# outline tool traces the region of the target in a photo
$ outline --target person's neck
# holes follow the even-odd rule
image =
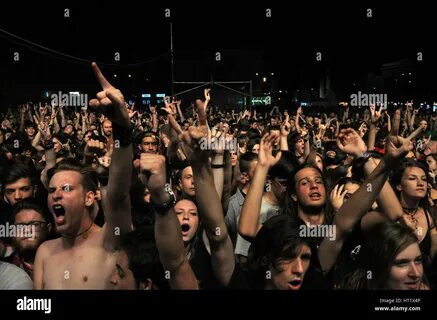
[[[403,208],[413,209],[418,208],[420,200],[421,199],[410,198],[412,197],[404,196],[402,193],[401,196],[401,204]]]
[[[90,219],[84,219],[81,223],[81,224],[77,231],[69,234],[62,234],[62,236],[64,243],[71,246],[80,244],[87,240],[90,234],[94,233],[94,230],[96,226],[92,220]]]
[[[247,194],[249,190],[251,183],[249,182],[245,184],[241,190],[244,194]]]
[[[185,255],[189,261],[190,259],[191,261],[192,256],[191,258],[192,241],[191,240],[189,241],[184,241]]]
[[[303,207],[300,205],[298,205],[298,217],[303,220],[306,224],[315,225],[319,225],[323,224],[325,220],[324,209],[319,207],[314,208],[308,207]]]
[[[274,192],[270,191],[269,192],[265,192],[263,195],[263,200],[270,204],[275,205],[279,204],[278,203],[278,199],[275,194]]]

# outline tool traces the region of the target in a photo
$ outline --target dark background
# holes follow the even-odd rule
[[[332,104],[349,99],[350,94],[360,92],[387,93],[390,101],[411,99],[430,102],[437,100],[435,77],[437,58],[432,46],[435,41],[435,9],[430,5],[397,4],[388,6],[365,3],[354,5],[342,5],[306,3],[268,4],[263,5],[226,3],[218,1],[178,5],[164,2],[96,2],[80,5],[70,2],[31,5],[16,1],[0,10],[0,29],[20,37],[20,40],[0,30],[0,109],[26,101],[40,99],[44,91],[78,91],[94,94],[99,89],[87,61],[99,61],[103,71],[128,97],[137,96],[144,92],[171,93],[170,46],[170,20],[173,24],[176,81],[253,81],[254,96],[270,93],[279,105],[300,101],[325,101]],[[81,61],[39,48],[23,39],[71,56],[87,60]],[[164,16],[164,8],[171,8],[171,19]],[[186,90],[188,86],[175,86],[175,92]],[[272,18],[266,18],[266,8],[272,9]],[[114,61],[114,52],[120,52],[120,62]],[[64,8],[69,8],[70,18],[64,18]],[[220,52],[222,61],[215,61],[215,52]],[[316,61],[316,52],[322,52],[322,61]],[[20,60],[14,62],[14,52],[19,52]],[[417,61],[417,52],[422,52],[423,61]],[[367,17],[367,8],[372,8],[372,18]],[[247,92],[248,87],[233,87]],[[329,76],[329,91],[325,88]]]

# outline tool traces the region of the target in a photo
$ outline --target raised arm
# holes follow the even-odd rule
[[[20,123],[19,130],[20,132],[24,132],[24,127],[26,108],[23,104],[19,109],[20,109]]]
[[[290,134],[291,126],[290,122],[289,121],[289,117],[288,112],[285,116],[285,120],[283,122],[281,126],[280,137],[280,150],[283,151],[287,151],[289,150],[288,141],[288,135]]]
[[[295,123],[297,133],[301,134],[300,120],[300,116],[302,113],[302,109],[300,106],[297,110],[296,114]]]
[[[199,210],[201,214],[201,219],[210,244],[211,252],[211,261],[213,270],[218,281],[224,286],[228,285],[235,268],[235,262],[232,243],[228,233],[220,200],[215,189],[211,167],[208,156],[209,156],[209,151],[201,150],[198,142],[202,137],[207,137],[207,129],[206,125],[202,125],[198,128],[190,127],[189,132],[185,132],[183,136],[185,143],[185,152],[193,169],[194,181],[196,188],[196,199]],[[200,115],[199,113],[199,122],[204,123]],[[195,104],[203,104],[199,99]]]
[[[158,209],[163,207],[163,204],[168,202],[175,203],[174,195],[170,192],[166,183],[166,177],[165,156],[159,155],[142,153],[140,161],[140,169],[141,173],[148,175],[148,179],[147,186],[151,194],[151,200],[156,209],[155,212],[155,238],[161,262],[165,271],[169,271],[169,281],[171,289],[198,289],[198,283],[185,253],[180,224],[175,213],[174,208]]]
[[[131,184],[132,166],[132,154],[130,122],[122,93],[108,82],[99,69],[97,64],[93,63],[92,67],[99,82],[103,90],[97,93],[97,99],[90,100],[90,106],[98,110],[112,121],[115,145],[109,170],[109,176],[106,195],[103,200],[103,204],[105,216],[105,224],[103,228],[104,234],[104,244],[107,249],[113,249],[118,236],[131,230],[130,198],[129,193]]]
[[[360,187],[347,202],[342,205],[338,213],[335,215],[334,222],[336,229],[335,239],[324,238],[320,246],[318,253],[323,273],[327,274],[334,264],[342,248],[344,241],[351,232],[356,223],[365,215],[380,192],[389,175],[390,169],[396,160],[400,158],[412,148],[411,142],[402,138],[390,136],[390,141],[387,142],[386,156],[382,159],[377,167]],[[344,152],[353,154],[357,144],[359,143],[355,138],[359,135],[351,128],[343,130],[340,134],[338,144],[339,148]]]
[[[185,118],[182,112],[181,107],[181,101],[180,99],[176,101],[177,109],[180,119],[181,123],[183,123],[185,119]]]
[[[371,115],[370,120],[370,127],[369,131],[367,148],[371,151],[375,149],[374,148],[376,137],[376,125],[378,122],[381,116],[381,110],[376,111],[375,109],[375,105],[371,105],[370,108]]]
[[[61,119],[61,127],[64,128],[65,128],[65,127],[67,123],[66,121],[64,112],[63,107],[61,104],[59,107],[59,111]],[[58,126],[59,128],[59,125]]]
[[[261,227],[259,223],[260,210],[263,196],[265,183],[269,169],[275,165],[279,160],[283,152],[279,152],[276,156],[272,156],[273,143],[279,139],[278,134],[265,134],[260,141],[260,147],[258,157],[258,163],[246,197],[241,211],[238,229],[239,234],[244,238],[250,241],[254,238]]]
[[[155,132],[156,134],[158,131],[158,117],[157,113],[156,106],[150,106],[149,108],[151,113],[152,119],[152,127],[151,131]]]

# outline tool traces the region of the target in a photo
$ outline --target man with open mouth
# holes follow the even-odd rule
[[[129,194],[131,181],[125,177],[131,177],[132,149],[130,141],[131,135],[129,118],[122,93],[108,82],[101,72],[97,65],[93,62],[92,67],[103,90],[97,94],[97,99],[90,100],[90,106],[97,109],[112,121],[113,137],[119,147],[114,148],[111,165],[109,169],[109,180],[103,203],[103,207],[105,214],[105,225],[100,229],[93,221],[93,206],[97,183],[92,177],[92,169],[83,166],[71,160],[65,160],[59,164],[49,182],[48,206],[54,218],[56,230],[62,236],[57,239],[44,242],[39,248],[35,259],[34,276],[34,285],[36,289],[106,289],[110,288],[109,278],[115,264],[115,250],[119,236],[131,231],[130,201]]]

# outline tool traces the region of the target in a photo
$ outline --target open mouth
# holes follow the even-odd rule
[[[190,229],[190,225],[186,224],[182,224],[181,226],[182,232],[188,232]]]
[[[415,281],[413,282],[409,282],[405,283],[409,289],[417,289],[419,285],[419,281]]]
[[[296,279],[297,280],[293,280],[289,282],[289,288],[292,290],[296,290],[300,289],[301,283],[302,285],[302,280]]]
[[[63,206],[58,204],[53,206],[53,210],[56,216],[57,217],[64,216],[65,214],[65,210]]]
[[[310,196],[311,199],[317,200],[321,198],[321,194],[319,193],[311,193]]]

